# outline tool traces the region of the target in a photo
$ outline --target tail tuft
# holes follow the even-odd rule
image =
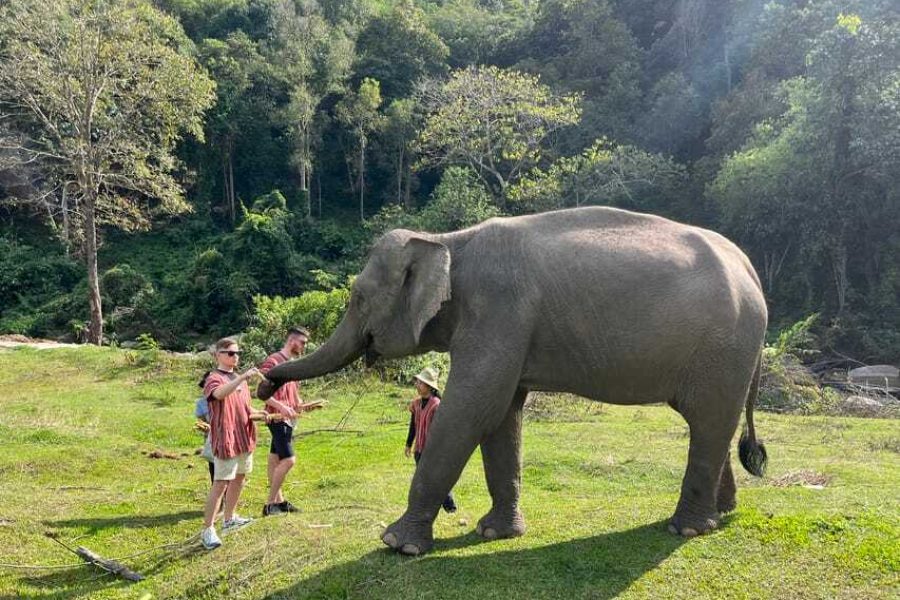
[[[740,462],[748,472],[757,477],[763,477],[767,463],[767,454],[765,446],[762,442],[758,442],[755,438],[750,436],[747,430],[744,430],[739,441],[739,454]]]

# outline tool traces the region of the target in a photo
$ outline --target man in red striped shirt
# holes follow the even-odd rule
[[[270,419],[263,413],[252,409],[250,403],[250,393],[247,380],[261,375],[255,367],[240,374],[235,372],[241,352],[236,341],[230,338],[223,338],[216,343],[215,352],[217,367],[207,376],[203,392],[208,402],[211,443],[214,459],[214,482],[205,505],[204,528],[201,534],[201,541],[205,548],[212,549],[221,545],[221,541],[216,533],[214,525],[215,516],[223,495],[227,491],[224,509],[223,533],[235,530],[247,524],[252,520],[238,516],[235,511],[246,476],[252,469],[252,454],[256,444],[256,429],[252,419]]]
[[[265,409],[268,414],[280,414],[283,420],[268,425],[272,435],[272,440],[268,457],[269,496],[263,508],[263,517],[298,510],[292,503],[283,497],[282,486],[287,474],[296,462],[292,441],[293,432],[298,418],[304,407],[299,398],[299,382],[291,381],[281,386],[272,397],[265,401]],[[289,329],[282,349],[268,356],[260,366],[260,371],[264,375],[277,365],[302,355],[309,337],[308,330],[302,327],[293,327]]]

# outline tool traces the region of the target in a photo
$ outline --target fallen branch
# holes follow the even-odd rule
[[[60,540],[53,534],[48,532],[44,535],[69,551],[80,557],[88,563],[99,567],[103,570],[130,581],[140,581],[144,579],[142,575],[131,570],[115,560],[105,559],[81,545],[75,550]]]
[[[142,575],[113,560],[103,558],[92,551],[80,545],[74,552],[88,562],[97,566],[106,571],[130,581],[140,581],[144,579]]]

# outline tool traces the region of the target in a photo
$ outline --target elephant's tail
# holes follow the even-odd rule
[[[739,457],[742,464],[749,473],[758,477],[763,476],[767,462],[767,454],[765,445],[757,440],[753,419],[753,411],[758,396],[762,362],[762,358],[760,354],[747,397],[746,404],[746,425],[739,442]]]

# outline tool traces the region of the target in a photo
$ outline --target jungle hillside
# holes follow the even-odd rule
[[[808,323],[807,360],[847,366],[900,360],[900,22],[894,1],[713,0],[154,0],[11,0],[0,5],[0,333],[111,345],[149,343],[184,351],[283,317],[291,301],[304,297],[305,314],[325,334],[374,238],[394,226],[442,233],[495,217],[577,206],[603,205],[648,212],[713,229],[736,241],[751,258],[766,289],[772,336],[798,323]]]

